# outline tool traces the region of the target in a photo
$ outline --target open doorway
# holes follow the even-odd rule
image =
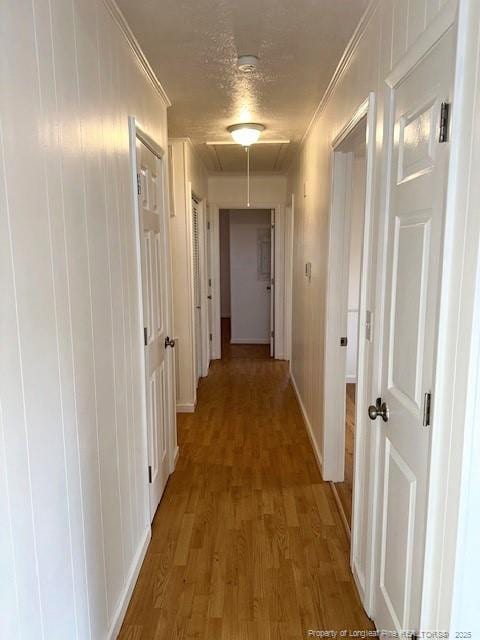
[[[360,290],[365,214],[366,174],[366,121],[364,118],[346,139],[339,152],[347,154],[348,174],[346,201],[346,222],[347,242],[346,271],[348,296],[347,305],[346,328],[346,351],[344,465],[344,480],[334,483],[334,488],[342,516],[350,533],[352,524],[352,513],[356,414],[356,406],[358,371],[358,341]]]
[[[192,259],[193,279],[194,341],[194,368],[196,385],[198,385],[200,378],[208,375],[208,371],[210,359],[209,340],[208,280],[206,234],[207,225],[205,207],[205,202],[192,193],[191,209],[192,213]]]
[[[247,355],[251,357],[273,357],[274,297],[273,261],[274,231],[273,212],[269,209],[220,209],[219,214],[221,336],[222,357],[227,357]]]
[[[371,395],[366,383],[370,378],[373,359],[370,260],[375,139],[375,96],[371,92],[332,142],[332,197],[329,224],[327,311],[325,339],[325,356],[324,423],[322,473],[324,479],[330,481],[343,520],[351,539],[351,567],[361,600],[368,612],[371,608],[371,583],[373,572],[372,529],[372,507],[370,477],[371,462],[370,457],[372,430],[368,422],[367,406]]]

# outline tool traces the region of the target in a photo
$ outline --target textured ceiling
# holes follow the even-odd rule
[[[230,136],[225,127],[236,122],[260,122],[267,127],[261,139],[300,141],[333,73],[345,47],[369,0],[117,0],[119,6],[173,104],[169,111],[169,133],[171,137],[191,137],[211,171],[239,171],[245,168],[245,152],[233,146],[207,148],[206,141],[228,141]],[[252,150],[252,171],[282,171],[288,163],[292,150],[274,145],[257,145]],[[237,55],[246,53],[258,55],[259,59],[257,70],[253,74],[245,75],[236,68]]]
[[[228,145],[199,145],[198,148],[207,167],[212,172],[235,172],[241,170],[245,170],[247,161],[245,149],[237,144],[230,144]],[[291,151],[292,144],[257,144],[250,147],[250,168],[252,172],[280,172],[285,165],[285,161]]]

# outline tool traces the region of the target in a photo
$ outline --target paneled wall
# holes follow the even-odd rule
[[[174,329],[177,342],[175,350],[176,368],[177,412],[193,412],[196,402],[196,382],[194,328],[192,220],[191,197],[192,192],[200,199],[205,201],[207,196],[207,173],[202,163],[196,154],[192,143],[187,139],[170,139],[173,162],[173,182],[175,209],[170,221],[170,230],[173,276]]]
[[[131,180],[127,117],[132,114],[150,135],[166,148],[166,103],[147,75],[102,0],[18,0],[0,3],[2,57],[0,88],[1,185],[0,202],[0,638],[41,640],[99,640],[113,633],[150,532],[147,503],[145,446],[141,415],[141,353]]]
[[[376,211],[379,206],[381,194],[381,161],[382,157],[384,80],[421,33],[449,6],[455,6],[455,0],[372,0],[363,23],[327,97],[321,106],[306,135],[296,160],[289,173],[288,194],[295,194],[294,238],[292,344],[291,371],[307,417],[311,426],[319,459],[323,457],[323,435],[324,369],[325,308],[327,275],[327,248],[331,194],[331,143],[372,90],[376,94],[377,108],[376,163]],[[305,265],[309,261],[312,265],[312,279],[305,278]]]

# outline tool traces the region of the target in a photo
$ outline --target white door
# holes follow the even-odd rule
[[[148,471],[150,491],[150,512],[152,520],[158,506],[169,475],[168,448],[168,428],[171,414],[170,395],[168,391],[169,361],[166,357],[166,329],[168,322],[168,306],[167,245],[168,222],[165,207],[162,162],[147,146],[137,138],[137,167],[138,179],[142,274],[145,355],[148,447]]]
[[[194,326],[195,358],[196,381],[197,383],[202,375],[202,362],[203,358],[202,349],[202,298],[200,251],[200,227],[201,223],[199,202],[196,198],[192,198],[192,240],[193,262],[193,281],[194,303]]]
[[[270,291],[270,357],[274,358],[275,332],[275,285],[276,287],[275,278],[275,210],[271,209],[271,227],[270,250],[270,276],[271,280]]]
[[[375,621],[379,629],[419,631],[424,560],[429,458],[432,425],[426,426],[428,394],[435,391],[433,378],[439,287],[442,257],[442,235],[444,216],[449,143],[439,143],[441,103],[450,101],[452,86],[454,51],[454,36],[450,30],[423,60],[409,71],[391,90],[393,117],[390,202],[388,226],[388,252],[385,285],[385,311],[383,333],[382,400],[388,408],[388,422],[378,415],[375,425],[380,435],[380,451],[378,484],[380,509],[378,571],[375,583]]]
[[[207,275],[207,302],[208,332],[208,366],[213,358],[213,345],[214,321],[213,290],[213,266],[212,233],[211,210],[209,205],[207,203],[206,208],[207,229],[206,236],[206,253]]]

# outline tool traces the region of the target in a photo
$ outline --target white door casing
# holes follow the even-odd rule
[[[271,228],[270,251],[270,326],[270,357],[275,357],[275,294],[276,290],[275,271],[275,209],[271,209]]]
[[[383,325],[382,398],[388,406],[388,423],[378,418],[371,429],[377,429],[380,440],[378,468],[378,540],[374,619],[378,628],[397,631],[419,631],[424,558],[430,442],[432,426],[423,426],[425,395],[434,391],[434,366],[438,309],[438,294],[441,271],[442,241],[448,162],[448,144],[439,142],[441,103],[450,101],[453,80],[454,34],[450,29],[422,60],[413,65],[390,88],[391,139],[390,172],[390,205],[388,209],[387,250]]]
[[[277,271],[274,275],[277,294],[274,301],[275,309],[275,355],[275,359],[283,359],[284,355],[285,334],[284,325],[286,307],[284,298],[285,288],[291,286],[291,281],[286,279],[285,272],[283,268],[285,252],[285,207],[283,203],[267,202],[257,202],[250,209],[275,209],[276,227],[274,250],[277,258],[275,266]],[[221,358],[221,316],[220,293],[220,247],[219,224],[220,211],[224,209],[244,209],[244,202],[210,202],[210,216],[212,285],[210,291],[212,298],[213,321],[212,326],[212,359]]]
[[[202,348],[201,353],[201,376],[205,378],[208,374],[210,361],[209,318],[209,263],[208,254],[207,203],[205,199],[200,202],[199,231],[199,239],[200,283],[201,343]]]
[[[208,347],[207,370],[214,357],[214,352],[212,339],[214,330],[214,317],[213,294],[213,272],[214,270],[212,264],[212,227],[210,211],[210,207],[207,202],[205,209],[206,215],[206,250],[207,280],[207,306],[208,328]]]
[[[145,356],[145,372],[148,468],[150,507],[150,519],[154,516],[164,490],[169,474],[169,423],[172,418],[171,403],[171,395],[169,387],[169,366],[172,359],[166,357],[166,344],[168,321],[168,276],[167,245],[168,222],[164,196],[164,180],[163,161],[137,137],[136,146],[138,184],[138,204],[140,235]]]
[[[199,201],[192,196],[192,232],[193,280],[193,296],[194,306],[193,311],[194,323],[195,367],[195,386],[197,386],[202,373],[201,311],[201,284],[200,261],[199,232],[200,220]]]

